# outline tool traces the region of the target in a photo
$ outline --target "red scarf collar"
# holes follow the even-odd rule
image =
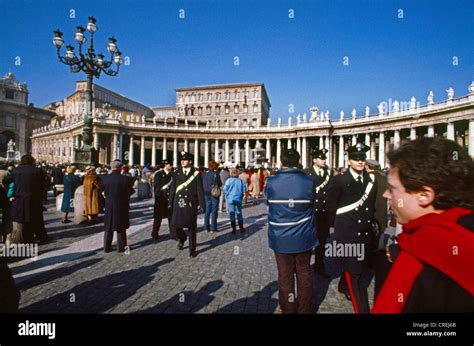
[[[403,231],[398,238],[398,242],[401,251],[392,268],[372,311],[376,313],[394,313],[401,312],[416,279],[422,271],[425,264],[432,266],[452,279],[474,296],[474,233],[457,224],[458,218],[472,213],[473,211],[461,208],[452,208],[440,214],[431,213],[411,221],[403,226]]]

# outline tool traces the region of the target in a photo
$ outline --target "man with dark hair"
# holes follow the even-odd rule
[[[362,280],[362,274],[368,270],[368,259],[372,249],[373,239],[373,229],[376,195],[377,197],[377,188],[374,176],[367,173],[365,169],[366,153],[370,148],[363,143],[359,143],[347,149],[350,168],[346,172],[333,178],[328,188],[326,207],[330,221],[330,225],[334,226],[336,246],[345,249],[344,254],[338,259],[343,268],[343,275],[339,283],[339,290],[352,300],[355,313],[370,313],[366,284]],[[333,253],[337,253],[334,248]]]
[[[387,155],[392,168],[388,176],[388,188],[384,196],[389,199],[398,221],[403,227],[403,232],[398,236],[397,243],[387,250],[387,258],[393,265],[375,302],[372,313],[427,312],[474,312],[474,218],[474,163],[465,150],[453,141],[440,138],[421,138],[406,144]]]
[[[40,241],[47,241],[47,236],[44,225],[42,199],[43,195],[43,186],[44,182],[42,170],[34,166],[35,160],[31,155],[27,154],[21,157],[20,166],[12,170],[11,181],[13,185],[13,196],[9,199],[12,203],[12,209],[13,231],[11,235],[11,241],[15,243],[29,243],[33,241],[34,235],[36,233]]]
[[[124,252],[127,245],[126,231],[130,225],[129,213],[130,207],[129,198],[134,192],[133,185],[134,179],[129,176],[121,174],[120,171],[122,164],[120,160],[115,160],[111,162],[112,172],[108,175],[103,176],[100,180],[101,184],[101,189],[105,195],[104,234],[104,252],[110,252],[113,238],[114,231],[117,235],[117,252]]]
[[[315,251],[315,261],[314,270],[320,275],[329,279],[329,276],[326,272],[324,262],[324,252],[327,239],[329,235],[329,225],[326,213],[326,207],[327,189],[332,175],[329,169],[326,165],[326,157],[327,149],[314,149],[311,153],[312,156],[313,166],[305,170],[305,173],[311,177],[315,186],[315,216],[316,220],[315,225],[315,230],[317,233],[319,244]]]
[[[278,271],[279,304],[283,313],[314,313],[313,294],[313,275],[310,263],[313,248],[317,246],[318,242],[314,228],[314,211],[315,191],[312,178],[308,176],[301,170],[297,169],[300,159],[299,153],[293,149],[286,149],[281,156],[282,168],[275,175],[268,178],[264,189],[264,193],[268,206],[268,218],[269,224],[268,228],[269,246],[275,253]],[[295,276],[296,274],[297,293],[295,295]]]
[[[186,152],[181,152],[181,167],[173,173],[173,181],[170,188],[170,202],[173,208],[172,223],[179,241],[178,246],[179,251],[183,249],[187,236],[184,230],[185,228],[189,230],[189,257],[196,257],[197,227],[198,208],[203,209],[205,208],[204,194],[201,173],[196,169],[192,165],[193,156]]]

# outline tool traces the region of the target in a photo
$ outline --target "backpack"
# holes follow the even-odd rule
[[[214,182],[211,189],[211,196],[215,198],[219,198],[221,194],[221,187],[218,186],[217,181],[217,175],[218,173],[216,171],[216,175],[214,181]]]

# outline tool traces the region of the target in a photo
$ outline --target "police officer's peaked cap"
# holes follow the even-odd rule
[[[319,158],[325,160],[326,158],[326,154],[328,151],[328,150],[323,148],[323,149],[316,148],[312,150],[311,153],[312,158]]]
[[[189,153],[184,151],[182,152],[181,153],[181,160],[188,160],[192,161],[193,160],[193,156]]]
[[[347,149],[349,159],[358,160],[366,160],[366,152],[370,150],[370,147],[366,145],[363,143],[357,143],[356,145],[352,146]]]
[[[161,162],[163,166],[167,164],[171,164],[172,165],[173,164],[171,160],[165,159],[163,160],[161,161],[163,162]]]

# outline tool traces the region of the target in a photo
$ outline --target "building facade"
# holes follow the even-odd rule
[[[228,84],[220,85],[200,86],[176,89],[176,110],[179,117],[185,117],[192,121],[197,119],[207,122],[212,126],[221,127],[230,127],[237,128],[241,125],[245,127],[249,126],[253,128],[262,125],[266,125],[269,118],[271,105],[263,83],[243,83],[239,84]]]
[[[31,104],[28,104],[28,98],[29,94],[27,84],[19,82],[12,73],[7,73],[4,77],[0,79],[0,157],[6,158],[7,144],[11,139],[15,144],[15,149],[20,155],[31,152],[31,137],[34,129],[41,127],[50,123],[51,118],[55,116],[54,112],[35,107]]]
[[[370,158],[378,160],[383,167],[387,167],[386,152],[400,146],[403,142],[425,136],[429,137],[440,136],[456,141],[474,157],[474,81],[468,88],[468,94],[455,98],[453,92],[448,92],[448,98],[435,103],[431,96],[424,106],[412,101],[402,109],[396,104],[386,107],[380,106],[374,115],[367,110],[365,115],[359,116],[353,111],[352,116],[348,118],[341,114],[338,120],[330,120],[328,113],[318,114],[316,107],[311,108],[311,117],[297,115],[295,123],[291,118],[284,125],[279,118],[276,124],[243,122],[233,124],[222,122],[222,114],[203,115],[204,122],[199,113],[189,113],[190,105],[199,105],[200,95],[207,97],[208,92],[202,87],[177,90],[176,116],[171,120],[172,110],[167,106],[166,116],[156,114],[152,119],[130,111],[124,116],[94,116],[94,145],[108,154],[101,156],[101,163],[107,163],[116,158],[131,164],[150,164],[154,166],[163,159],[173,159],[174,165],[178,165],[178,152],[185,150],[194,154],[196,166],[206,166],[210,159],[218,161],[237,163],[247,166],[256,164],[256,153],[263,152],[269,166],[278,166],[282,149],[295,148],[301,153],[303,167],[310,165],[310,150],[315,147],[329,148],[328,161],[329,167],[347,167],[346,149],[357,142],[363,142],[370,146]],[[56,126],[48,126],[35,130],[33,136],[33,153],[38,159],[51,162],[70,162],[73,145],[79,145],[82,129],[82,118],[77,114],[74,121]],[[218,90],[229,90],[227,85],[220,88],[212,86],[211,98],[216,97]],[[188,104],[188,115],[179,115],[182,111]],[[246,99],[249,104],[255,100]],[[192,91],[197,98],[192,99]]]

